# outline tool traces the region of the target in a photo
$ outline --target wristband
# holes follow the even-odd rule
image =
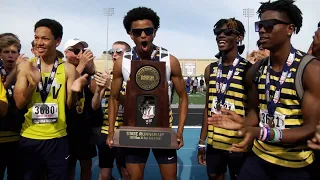
[[[270,141],[270,139],[271,133],[270,128],[266,128],[267,130],[267,136],[265,140],[266,141]]]
[[[198,144],[198,147],[199,149],[206,148],[206,145],[202,144]]]

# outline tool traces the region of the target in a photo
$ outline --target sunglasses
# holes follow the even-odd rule
[[[152,35],[154,32],[154,28],[150,27],[149,28],[139,29],[132,29],[131,32],[134,36],[138,37],[141,36],[142,31],[143,32],[148,36]]]
[[[108,52],[109,55],[113,55],[114,53],[121,54],[123,51],[123,49],[119,48],[115,49],[114,51],[114,49],[110,49]]]
[[[71,51],[76,55],[78,55],[80,52],[82,50],[83,53],[85,50],[86,49],[72,49],[71,48],[67,50]]]
[[[222,33],[223,33],[227,36],[231,36],[232,34],[239,35],[240,33],[240,32],[234,29],[223,29],[217,28],[213,30],[214,34],[217,36],[221,34]]]
[[[267,32],[271,32],[272,31],[274,26],[278,24],[282,24],[289,25],[292,23],[285,22],[280,20],[274,19],[269,19],[271,20],[267,20],[255,22],[255,31],[258,32],[259,32],[259,30],[263,27]]]

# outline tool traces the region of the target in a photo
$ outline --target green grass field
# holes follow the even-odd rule
[[[198,92],[195,94],[188,94],[189,102],[189,104],[205,104],[205,96],[206,96],[205,92],[202,93]],[[173,103],[171,104],[178,104],[179,98],[178,100],[178,96],[175,92],[174,94]]]

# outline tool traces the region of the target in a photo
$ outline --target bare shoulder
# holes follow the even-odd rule
[[[69,68],[73,69],[77,69],[76,68],[73,64],[66,62],[64,62],[65,65],[65,69],[68,70],[69,70]]]
[[[320,81],[318,79],[320,76],[320,61],[317,59],[316,59],[312,61],[305,67],[305,70],[303,74],[303,83],[307,90],[310,89],[320,89]]]
[[[170,54],[169,59],[170,57],[170,63],[179,63],[179,61],[175,56]]]

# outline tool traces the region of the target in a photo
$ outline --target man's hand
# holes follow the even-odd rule
[[[183,139],[183,135],[181,133],[177,133],[177,137],[178,147],[179,150],[182,146],[183,148],[184,143]]]
[[[316,150],[320,150],[320,125],[318,125],[317,128],[317,130],[314,137],[312,139],[307,141],[309,149],[310,148]]]
[[[206,157],[205,150],[207,149],[203,148],[198,148],[198,163],[201,165],[206,165]]]
[[[30,59],[27,57],[23,55],[25,54],[21,54],[21,56],[20,54],[16,61],[16,63],[17,65],[21,63],[22,62],[27,61]]]
[[[237,132],[239,136],[244,136],[244,140],[237,144],[232,144],[232,148],[231,146],[228,150],[231,152],[246,152],[248,149],[249,146],[250,148],[253,143],[254,139],[256,139],[257,136],[258,138],[260,132],[259,127],[245,127],[247,128],[243,128]]]
[[[221,114],[212,114],[212,116],[210,117],[208,117],[208,124],[213,126],[216,127],[232,130],[238,130],[242,129],[245,125],[245,123],[244,119],[233,111],[222,108],[221,110]]]
[[[94,62],[93,61],[95,57],[94,57],[92,52],[90,51],[92,50],[86,49],[83,53],[82,50],[80,51],[79,56],[79,65],[83,65],[85,66],[89,64],[90,62]]]
[[[317,31],[316,31],[314,36],[313,37],[312,51],[312,55],[318,58],[320,57],[320,29],[319,27]]]
[[[110,73],[104,72],[105,73],[97,72],[94,76],[94,78],[96,82],[98,90],[103,90],[101,89],[106,88],[110,89],[111,82],[111,78],[109,74]]]
[[[110,147],[108,148],[112,148],[113,144],[113,140],[114,132],[108,132],[108,134],[106,142],[106,144]]]
[[[78,92],[82,91],[83,87],[88,83],[87,78],[88,78],[88,74],[86,74],[80,77],[74,81],[71,87],[71,90],[74,92]]]
[[[41,79],[41,75],[38,69],[39,68],[37,68],[34,66],[33,65],[31,62],[28,63],[29,67],[26,67],[30,69],[29,71],[28,69],[27,76],[27,80],[30,86],[35,87],[38,85]]]

